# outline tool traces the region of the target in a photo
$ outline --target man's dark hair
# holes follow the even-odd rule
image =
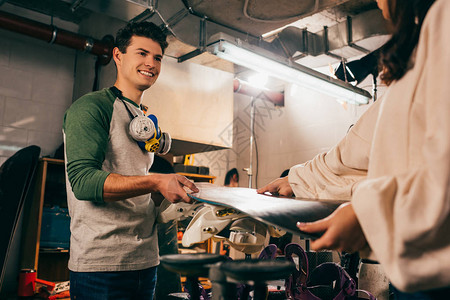
[[[414,50],[418,43],[420,31],[427,12],[435,0],[389,0],[389,12],[393,29],[393,33],[391,39],[381,48],[381,68],[383,72],[380,78],[388,85],[395,80],[399,80],[408,71],[410,58]]]
[[[233,175],[237,175],[237,181],[239,181],[239,174],[237,168],[232,168],[234,169],[230,169],[226,174],[224,182],[224,185],[229,185],[230,183],[230,181]]]
[[[136,36],[149,38],[160,44],[163,54],[169,43],[166,40],[167,36],[158,26],[151,22],[143,22],[133,22],[129,23],[124,27],[118,30],[116,36],[115,45],[122,53],[126,53],[126,50],[130,43],[132,36]]]

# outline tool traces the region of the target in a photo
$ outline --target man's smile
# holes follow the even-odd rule
[[[142,70],[139,70],[138,72],[143,75],[149,77],[153,77],[155,76],[154,72]]]

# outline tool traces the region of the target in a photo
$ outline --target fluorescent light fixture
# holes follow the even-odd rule
[[[268,81],[268,77],[267,74],[263,73],[258,73],[248,77],[248,83],[253,86],[259,88],[265,88],[266,85]]]
[[[371,97],[370,93],[365,90],[355,87],[350,84],[325,75],[319,72],[288,60],[262,48],[251,45],[239,40],[235,42],[229,42],[234,39],[221,33],[215,41],[207,46],[208,51],[223,59],[267,75],[279,78],[279,79],[323,93],[343,101],[353,104],[367,104]],[[215,40],[213,35],[212,40]]]

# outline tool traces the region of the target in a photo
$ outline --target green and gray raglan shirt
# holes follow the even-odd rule
[[[159,262],[155,219],[156,215],[155,205],[149,194],[109,203],[103,202],[103,185],[110,172],[127,176],[138,175],[147,175],[153,161],[153,154],[142,150],[128,133],[130,117],[123,101],[116,97],[109,88],[103,90],[87,94],[72,104],[65,114],[63,128],[65,148],[67,193],[69,211],[71,218],[70,228],[71,232],[69,269],[78,272],[93,272],[138,270],[156,266]],[[126,105],[138,107],[134,102],[124,99]]]

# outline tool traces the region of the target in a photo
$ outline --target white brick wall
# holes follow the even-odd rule
[[[50,45],[40,40],[7,31],[0,30],[0,164],[20,149],[29,145],[37,145],[41,147],[41,156],[53,155],[55,151],[62,142],[62,136],[61,129],[64,112],[72,103],[75,50],[57,45]]]

